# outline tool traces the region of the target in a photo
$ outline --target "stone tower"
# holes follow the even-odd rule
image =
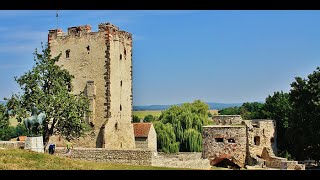
[[[85,92],[90,101],[91,116],[87,118],[87,122],[95,129],[91,134],[91,138],[86,138],[82,139],[81,145],[85,147],[100,147],[110,149],[131,149],[135,147],[133,128],[131,123],[132,115],[132,34],[119,30],[119,28],[109,23],[101,23],[98,27],[98,32],[91,32],[91,26],[87,25],[68,28],[68,32],[64,33],[61,29],[49,30],[48,39],[48,44],[51,50],[51,55],[54,57],[62,53],[58,65],[62,65],[62,68],[66,69],[75,77],[72,82],[73,86],[73,93]]]

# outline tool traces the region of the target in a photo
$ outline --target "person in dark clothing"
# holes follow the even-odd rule
[[[55,148],[55,144],[50,144],[49,147],[49,154],[54,154]]]

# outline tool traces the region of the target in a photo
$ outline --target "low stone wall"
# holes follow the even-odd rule
[[[214,121],[216,125],[223,125],[240,124],[242,121],[242,119],[240,115],[213,115],[212,117],[213,123]]]
[[[0,141],[0,148],[9,149],[24,149],[25,143],[22,141]]]
[[[203,159],[201,158],[202,154],[201,152],[181,152],[173,154],[167,154],[162,152],[158,152],[157,154],[158,155],[153,157],[152,162],[152,166],[165,167],[183,168],[198,169],[207,170],[211,168],[210,163],[208,159]]]
[[[148,166],[152,165],[152,159],[153,153],[152,151],[144,150],[110,150],[102,148],[75,148],[73,149],[72,150],[71,157],[75,159],[100,162],[106,162],[116,164],[140,165],[148,165]],[[57,147],[55,151],[55,154],[59,156],[66,156],[65,151],[65,149],[61,147]]]

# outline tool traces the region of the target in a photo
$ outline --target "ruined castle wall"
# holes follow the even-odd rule
[[[153,152],[146,150],[110,150],[103,148],[73,148],[72,151],[71,158],[74,159],[84,160],[91,161],[100,162],[104,162],[116,164],[140,165],[150,165],[152,164]],[[55,153],[56,155],[61,156],[66,156],[64,148],[56,148]]]
[[[157,150],[157,135],[154,127],[152,123],[151,125],[148,137],[147,139],[148,143],[148,148],[151,150],[156,152]]]
[[[135,147],[134,141],[133,128],[131,124],[132,98],[132,35],[124,31],[120,31],[119,28],[109,23],[103,23],[99,25],[99,32],[91,32],[91,27],[87,25],[68,28],[67,35],[60,30],[49,30],[48,41],[53,56],[58,55],[61,51],[62,55],[57,64],[68,70],[75,77],[72,83],[74,87],[72,92],[77,93],[84,91],[89,98],[90,102],[90,108],[93,112],[88,123],[93,124],[94,130],[87,138],[81,138],[75,142],[75,146],[88,147],[103,147],[111,149],[129,149]],[[58,137],[53,137],[51,141],[55,141]]]
[[[223,125],[240,124],[242,121],[242,119],[240,115],[213,115],[212,118],[213,122],[217,125]]]
[[[204,126],[202,135],[203,137],[203,144],[202,157],[210,160],[211,165],[215,165],[224,159],[228,159],[232,161],[240,167],[244,167],[246,158],[246,127],[242,125],[223,125],[225,126],[219,125],[221,126]]]
[[[277,152],[276,143],[276,139],[275,122],[272,120],[245,120],[246,125],[247,123],[248,129],[248,138],[249,154],[254,156],[255,155],[259,157],[262,153],[264,147],[269,148],[271,148],[273,154]]]

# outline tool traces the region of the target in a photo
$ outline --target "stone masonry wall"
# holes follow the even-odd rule
[[[0,141],[0,148],[11,149],[23,149],[25,144],[25,142],[23,141]]]
[[[104,162],[116,164],[140,165],[152,165],[152,160],[153,152],[146,150],[110,150],[103,148],[75,148],[73,149],[72,150],[71,157],[74,159],[86,160],[89,161]],[[55,153],[56,155],[61,156],[66,156],[65,153],[65,149],[63,148],[56,148]]]
[[[246,127],[242,125],[221,125],[217,126],[204,126],[202,135],[203,137],[203,146],[202,157],[210,160],[210,165],[216,165],[224,159],[229,159],[240,167],[244,167],[246,158]]]
[[[240,124],[242,121],[242,119],[240,115],[213,115],[212,118],[213,122],[217,125],[223,125]]]
[[[73,89],[73,93],[77,94],[83,91],[89,98],[91,103],[90,108],[93,112],[88,122],[94,127],[94,131],[88,136],[80,140],[74,141],[75,146],[88,147],[102,147],[110,149],[131,149],[135,147],[133,129],[131,122],[132,110],[132,35],[127,32],[119,30],[119,28],[109,23],[100,23],[98,32],[91,32],[91,25],[72,27],[68,28],[68,33],[63,33],[62,29],[49,30],[48,39],[48,43],[51,50],[51,55],[54,57],[61,53],[62,54],[57,64],[68,70],[75,77],[72,81]],[[52,142],[56,141],[57,137],[53,137]]]
[[[144,149],[148,148],[148,143],[147,138],[135,138],[135,142],[136,148],[140,148]]]
[[[153,125],[152,123],[151,125],[148,136],[147,140],[148,142],[148,148],[153,151],[157,152],[157,134]]]
[[[267,148],[271,148],[272,152],[272,153],[276,154],[277,150],[276,145],[276,139],[275,122],[272,120],[244,120],[247,126],[247,132],[249,156],[253,156],[252,157],[256,156],[261,157],[262,152],[265,147]]]

